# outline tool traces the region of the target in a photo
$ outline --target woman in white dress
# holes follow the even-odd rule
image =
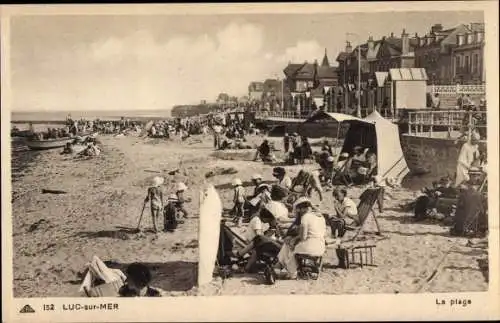
[[[326,223],[324,216],[312,209],[312,205],[309,199],[305,197],[300,197],[295,203],[294,207],[297,213],[298,236],[294,237],[286,237],[282,248],[278,256],[279,263],[286,269],[289,279],[296,279],[297,275],[297,263],[295,258],[295,254],[304,254],[312,256],[322,256],[325,251],[325,245]]]

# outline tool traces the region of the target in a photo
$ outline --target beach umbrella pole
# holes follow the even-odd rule
[[[138,224],[136,230],[138,233],[140,230],[140,226],[142,219],[146,204],[146,202],[144,202],[140,216]]]

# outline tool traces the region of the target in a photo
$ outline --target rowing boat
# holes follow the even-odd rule
[[[32,150],[43,150],[59,148],[64,147],[67,143],[71,143],[75,140],[74,139],[73,137],[66,137],[62,138],[50,139],[38,140],[30,139],[26,140],[26,145]]]
[[[49,139],[38,140],[36,139],[27,139],[25,143],[32,150],[46,150],[51,149],[60,148],[64,147],[67,143],[71,143],[79,136],[83,141],[89,136],[94,136],[96,135],[89,132],[77,134],[77,136]]]

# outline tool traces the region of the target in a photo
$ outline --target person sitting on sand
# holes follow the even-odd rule
[[[286,174],[286,172],[285,168],[281,167],[276,167],[274,168],[273,169],[273,177],[274,177],[278,180],[277,185],[281,186],[285,188],[290,189],[292,182],[291,178]]]
[[[254,214],[251,218],[245,234],[248,244],[242,249],[236,252],[236,257],[242,257],[250,252],[250,257],[245,267],[245,272],[252,272],[254,266],[257,260],[257,254],[255,248],[255,241],[265,238],[272,239],[276,239],[276,233],[280,232],[272,210],[267,207],[263,207],[259,212]],[[270,230],[272,226],[273,230]]]
[[[240,226],[243,220],[244,214],[245,191],[242,181],[238,178],[234,179],[232,184],[234,188],[234,194],[233,201],[234,205],[233,207],[234,217],[233,222]]]
[[[143,264],[139,263],[131,263],[127,268],[126,273],[127,279],[125,285],[122,286],[119,291],[119,295],[122,297],[162,297],[162,292],[158,289],[154,288],[149,285],[152,279],[151,273],[148,267]]]
[[[251,178],[252,183],[254,186],[254,190],[253,195],[248,198],[253,198],[257,196],[258,194],[258,190],[259,186],[263,183],[262,176],[259,174],[253,174]]]
[[[159,176],[153,178],[153,186],[149,187],[147,193],[144,203],[150,202],[150,207],[153,224],[154,233],[158,233],[158,229],[157,224],[159,221],[160,213],[163,208],[163,193],[161,189],[161,185],[162,185],[164,181],[163,177],[157,177]]]
[[[347,190],[343,188],[339,189],[335,189],[332,194],[334,198],[334,213],[330,215],[329,222],[331,229],[333,237],[343,237],[345,230],[345,225],[350,225],[357,224],[358,211],[355,202],[347,196]]]
[[[298,221],[298,236],[289,236],[285,238],[285,242],[282,247],[278,255],[279,264],[278,266],[286,269],[289,279],[297,279],[297,262],[295,256],[297,254],[303,254],[316,257],[324,255],[326,244],[325,240],[326,224],[325,219],[323,215],[313,210],[311,201],[305,197],[301,197],[295,202],[294,207]]]
[[[328,153],[330,155],[328,156],[333,156],[333,151],[331,146],[328,140],[326,139],[325,139],[322,146],[321,150]]]
[[[62,152],[60,153],[63,154],[73,154],[74,150],[71,143],[66,143],[66,145]]]
[[[173,232],[177,229],[178,223],[177,215],[178,210],[178,206],[179,200],[176,194],[172,194],[167,198],[167,203],[163,209],[164,223],[164,227],[163,231],[166,232]]]
[[[264,139],[262,143],[257,149],[257,151],[255,156],[254,161],[256,161],[260,158],[259,157],[264,161],[268,161],[271,160],[271,156],[270,155],[271,149],[269,145],[269,143],[267,139]]]

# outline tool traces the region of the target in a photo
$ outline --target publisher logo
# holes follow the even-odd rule
[[[35,310],[29,305],[25,305],[20,311],[20,313],[24,314],[27,313],[35,313]]]

